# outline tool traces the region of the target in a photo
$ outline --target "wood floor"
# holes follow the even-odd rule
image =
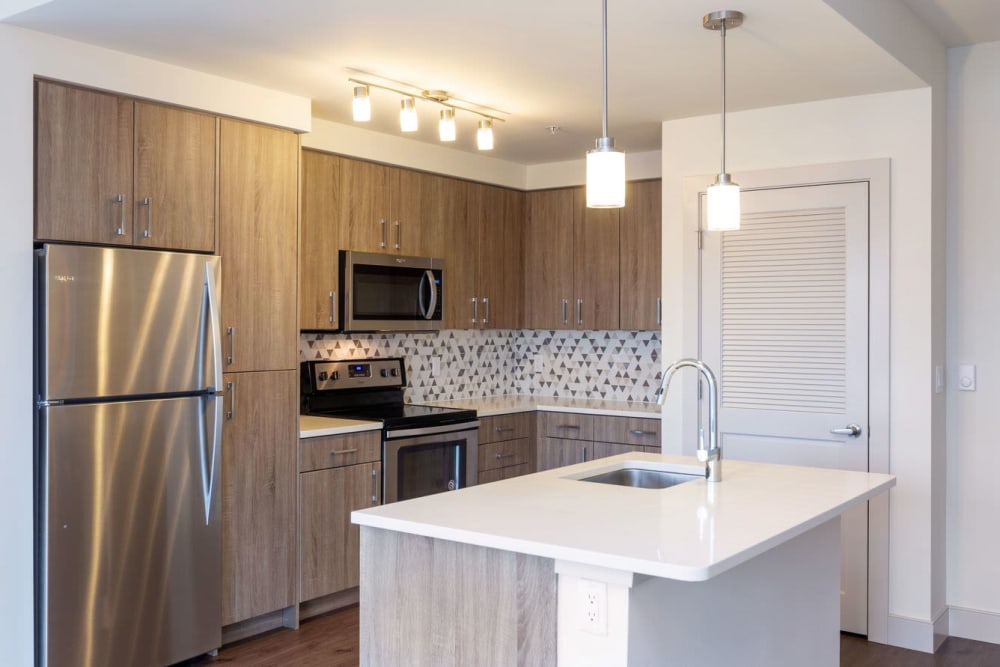
[[[229,665],[244,667],[356,667],[359,663],[359,618],[357,606],[353,606],[305,621],[298,630],[276,630],[261,636],[224,647],[216,658],[204,658],[183,663],[188,666]],[[841,635],[841,666],[847,667],[1000,667],[1000,645],[991,644],[956,638],[948,638],[937,653],[933,655],[871,643],[862,638],[850,635]]]

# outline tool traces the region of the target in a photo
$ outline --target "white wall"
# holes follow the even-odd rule
[[[0,209],[0,300],[5,322],[0,331],[0,424],[2,428],[0,478],[0,533],[4,541],[0,553],[0,644],[3,648],[3,663],[16,666],[33,664],[32,433],[32,321],[33,157],[33,75],[39,75],[207,110],[299,130],[310,129],[310,100],[86,45],[0,24],[0,90],[4,91],[0,112]]]
[[[951,632],[956,635],[1000,643],[1000,571],[997,564],[1000,551],[1000,486],[996,472],[1000,469],[1000,347],[997,343],[1000,326],[1000,225],[998,221],[995,164],[1000,151],[1000,131],[996,128],[1000,112],[1000,41],[976,46],[953,49],[949,52],[948,137],[948,292],[947,397],[948,477],[947,512],[948,604],[952,606]],[[957,391],[957,364],[976,363],[978,380],[976,393]]]
[[[934,520],[932,383],[933,349],[933,211],[932,92],[924,89],[825,101],[735,113],[728,115],[728,163],[737,182],[742,171],[890,157],[891,161],[891,418],[890,471],[899,477],[890,497],[890,620],[897,619],[896,627],[915,628],[924,640],[932,633],[932,625],[941,612],[934,599],[935,561],[932,555],[936,531],[944,530]],[[715,173],[718,165],[718,115],[664,122],[663,126],[664,282],[665,322],[662,342],[664,359],[668,360],[698,352],[683,349],[687,297],[684,283],[683,244],[693,242],[682,235],[682,181],[685,176]],[[907,643],[907,637],[899,637],[896,643]]]

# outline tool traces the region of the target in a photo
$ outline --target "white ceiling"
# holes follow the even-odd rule
[[[601,132],[601,3],[597,0],[508,0],[502,3],[462,0],[282,0],[53,0],[6,19],[10,23],[312,98],[314,116],[350,124],[351,84],[346,80],[361,71],[431,89],[446,90],[459,97],[510,112],[509,122],[497,124],[494,157],[527,164],[580,158]],[[735,110],[917,87],[921,81],[819,0],[741,0],[732,6],[746,13],[744,26],[728,34],[729,110]],[[610,0],[609,5],[609,133],[625,151],[659,150],[661,120],[715,112],[719,109],[720,45],[718,34],[701,28],[702,14],[721,8],[715,0]],[[997,22],[982,21],[982,12],[998,14],[998,0],[903,0],[949,44],[999,39]],[[373,130],[397,134],[399,95],[373,90]],[[437,105],[419,102],[421,127],[416,139],[436,143]],[[459,149],[474,151],[475,116],[458,112]],[[563,128],[553,135],[546,128],[553,125]]]

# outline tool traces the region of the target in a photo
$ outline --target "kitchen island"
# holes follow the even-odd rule
[[[697,473],[704,469],[691,458],[633,453],[356,512],[352,520],[362,526],[361,619],[362,665],[629,665],[839,665],[839,514],[889,489],[896,481],[889,475],[726,461],[724,482],[712,484],[700,478],[664,489],[631,488],[582,480],[623,466]]]

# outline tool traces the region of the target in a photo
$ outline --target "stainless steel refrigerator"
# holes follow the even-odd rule
[[[35,293],[36,481],[36,643],[40,664],[55,666],[168,665],[218,648],[221,642],[221,574],[220,467],[222,417],[219,297],[220,259],[214,256],[127,249],[48,244],[37,250]]]

